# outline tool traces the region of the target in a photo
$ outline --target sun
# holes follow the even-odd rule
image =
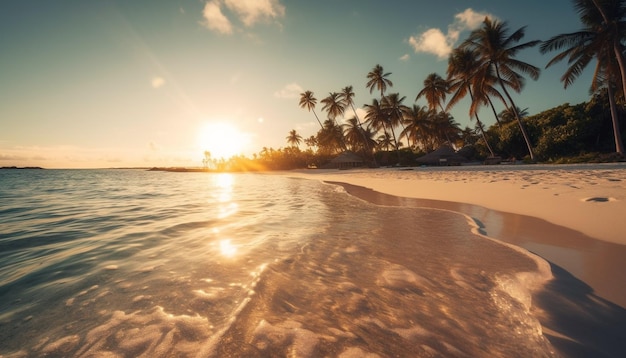
[[[228,159],[233,156],[241,154],[249,142],[249,137],[235,126],[226,122],[208,122],[200,127],[197,140],[202,151],[209,151],[212,158],[219,159]]]

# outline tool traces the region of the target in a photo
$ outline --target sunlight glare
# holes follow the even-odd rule
[[[212,159],[228,159],[232,156],[242,154],[243,150],[248,146],[250,140],[248,136],[233,125],[225,122],[207,122],[199,129],[197,141],[202,151],[210,151]]]
[[[231,243],[230,239],[225,239],[220,241],[219,245],[221,254],[226,257],[234,257],[237,252],[237,247]]]

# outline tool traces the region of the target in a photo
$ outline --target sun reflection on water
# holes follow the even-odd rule
[[[237,252],[237,246],[236,246],[232,244],[230,239],[223,239],[225,240],[220,240],[219,245],[220,252],[223,256],[228,257],[230,258],[235,256]]]

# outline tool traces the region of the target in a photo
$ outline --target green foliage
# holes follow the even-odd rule
[[[562,158],[572,157],[585,158],[586,153],[609,153],[615,151],[614,139],[612,135],[612,130],[608,100],[605,92],[595,96],[588,102],[575,105],[565,104],[523,119],[535,148],[536,160],[552,162],[563,160]],[[526,154],[524,150],[524,143],[517,122],[514,121],[500,125],[494,125],[489,128],[486,134],[496,153],[504,158],[512,157],[523,158]],[[480,139],[477,144],[477,149],[483,151]],[[620,107],[621,115],[625,108]],[[623,138],[626,134],[622,132]]]

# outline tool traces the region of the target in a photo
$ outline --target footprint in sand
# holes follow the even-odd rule
[[[616,199],[611,197],[589,197],[591,198],[586,198],[582,199],[582,201],[587,202],[597,202],[601,203],[605,202],[616,201]]]

